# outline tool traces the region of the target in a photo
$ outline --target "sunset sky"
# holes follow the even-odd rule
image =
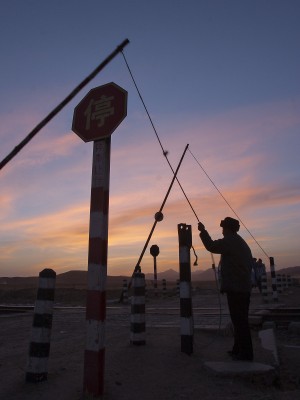
[[[108,55],[127,37],[130,41],[124,53],[170,161],[175,169],[187,143],[191,152],[186,152],[178,177],[198,216],[214,239],[222,237],[219,221],[234,214],[198,164],[197,160],[243,222],[240,232],[251,247],[253,255],[269,265],[268,256],[273,256],[277,268],[300,265],[300,154],[300,2],[296,0],[64,0],[10,0],[1,2],[0,23],[1,81],[0,100],[0,156],[1,160]],[[132,273],[171,181],[172,175],[123,59],[121,53],[87,86],[9,163],[0,172],[0,276],[36,276],[43,268],[53,268],[58,274],[71,270],[87,270],[87,262],[92,156],[93,143],[84,143],[71,129],[74,108],[91,88],[114,82],[128,91],[128,115],[112,136],[109,226],[108,275],[123,275]],[[164,220],[158,224],[150,243],[161,247],[157,262],[159,272],[170,268],[178,270],[178,245],[177,224],[184,223],[192,225],[193,243],[199,258],[199,266],[192,266],[192,271],[210,269],[211,258],[199,239],[196,219],[176,182],[164,209]],[[153,260],[148,249],[141,264],[143,272],[152,272]]]

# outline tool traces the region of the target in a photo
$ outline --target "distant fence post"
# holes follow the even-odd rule
[[[166,279],[162,279],[162,293],[164,298],[168,297],[167,296],[167,284]]]
[[[283,289],[282,291],[282,275],[277,273],[276,275],[276,279],[277,289],[278,293],[282,293]]]
[[[122,301],[127,304],[128,302],[128,284],[127,279],[123,279],[123,292]]]
[[[287,290],[288,286],[287,281],[287,274],[284,274],[283,277],[283,284],[284,290]]]
[[[190,253],[190,249],[192,245],[192,238],[191,225],[179,224],[178,227],[179,249],[180,273],[180,317],[181,339],[181,351],[189,355],[193,353],[193,331],[194,327],[192,311],[191,286],[191,276]]]
[[[134,345],[146,345],[146,335],[145,312],[145,274],[138,272],[133,274],[132,285],[133,293],[131,299],[131,304],[130,343]]]
[[[157,264],[156,260],[158,255],[159,255],[159,247],[156,245],[152,245],[150,248],[150,253],[153,257],[154,261],[154,295],[157,296]]]
[[[39,273],[37,296],[35,304],[31,336],[31,340],[29,348],[29,356],[26,371],[25,382],[39,382],[47,380],[48,370],[48,361],[50,350],[50,345],[53,311],[54,297],[55,289],[56,273],[51,269],[45,269]]]
[[[272,297],[274,302],[278,302],[278,296],[277,287],[276,276],[275,269],[274,258],[272,257],[270,257],[270,269],[271,273],[272,291]]]
[[[267,278],[267,274],[264,272],[261,277],[261,285],[263,301],[266,303],[268,303],[268,291]]]

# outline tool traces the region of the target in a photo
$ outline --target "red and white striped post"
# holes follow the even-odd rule
[[[113,82],[93,89],[81,100],[74,110],[72,129],[85,142],[94,141],[91,194],[88,261],[88,282],[86,308],[87,335],[84,359],[84,382],[83,386],[84,392],[92,396],[99,396],[103,394],[104,384],[105,342],[106,296],[107,261],[109,192],[111,135],[127,114],[127,92]]]
[[[106,294],[107,260],[108,232],[109,189],[110,165],[110,149],[111,137],[94,142],[90,213],[89,243],[88,266],[88,282],[86,308],[87,336],[86,341],[86,346],[84,358],[84,391],[94,395],[98,395],[103,394],[105,354],[105,342]]]

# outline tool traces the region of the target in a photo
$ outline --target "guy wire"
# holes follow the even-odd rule
[[[209,180],[215,188],[226,203],[231,210],[235,215],[247,231],[255,242],[266,256],[269,260],[269,257],[265,250],[264,250],[252,234],[246,226],[242,220],[232,207],[213,181],[200,163],[191,151],[192,150],[188,149],[190,153],[194,159],[200,167]]]
[[[165,157],[170,168],[174,175],[175,172],[169,160],[167,155],[168,153],[164,148],[158,134],[151,117],[146,106],[139,89],[134,78],[131,70],[125,56],[123,51],[120,52],[123,56],[126,65],[133,82],[136,89],[139,97],[142,103],[148,117],[153,129],[158,141],[163,153],[164,157]],[[178,178],[176,176],[176,180],[182,192],[188,203],[198,222],[200,222],[200,221],[195,211]]]

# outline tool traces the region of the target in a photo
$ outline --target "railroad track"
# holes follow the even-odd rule
[[[266,308],[266,314],[257,313],[258,310],[250,310],[249,316],[262,316],[262,322],[269,322],[273,321],[276,325],[278,327],[286,328],[290,322],[300,322],[300,307],[282,307],[278,308]],[[196,325],[207,324],[209,325],[214,323],[218,324],[221,317],[223,323],[229,322],[229,314],[227,308],[211,307],[194,307],[193,310],[194,320]],[[179,322],[180,314],[180,307],[164,307],[146,306],[146,318],[151,323],[164,323],[168,325]],[[11,314],[32,312],[35,306],[31,305],[0,305],[0,314]],[[126,317],[130,311],[130,306],[126,307],[122,306],[111,306],[107,305],[107,319],[116,319],[120,316]],[[64,311],[85,311],[85,307],[55,306],[54,309]]]

